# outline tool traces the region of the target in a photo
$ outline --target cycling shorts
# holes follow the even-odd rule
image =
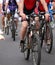
[[[27,10],[25,6],[24,7],[24,12],[26,15],[30,15],[34,10],[36,6],[34,6],[31,10]]]

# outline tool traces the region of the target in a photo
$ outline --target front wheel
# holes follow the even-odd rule
[[[28,49],[24,52],[25,60],[29,60],[30,53],[30,49]]]
[[[53,36],[52,29],[50,25],[51,24],[47,24],[44,35],[45,47],[45,49],[47,53],[51,53],[53,44]]]
[[[6,27],[5,28],[5,34],[7,34],[8,36],[9,32],[9,26],[8,26]]]
[[[26,49],[24,52],[24,54],[25,60],[29,60],[30,52],[30,48],[27,48],[29,43],[29,37],[27,36],[26,35],[25,40],[24,49]]]
[[[36,65],[40,65],[41,59],[41,42],[40,38],[38,34],[34,34],[32,38],[32,52],[33,64]]]
[[[12,36],[14,42],[15,40],[15,31],[12,31]]]

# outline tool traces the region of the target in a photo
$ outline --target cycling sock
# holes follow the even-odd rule
[[[24,43],[24,40],[21,40],[20,43]]]

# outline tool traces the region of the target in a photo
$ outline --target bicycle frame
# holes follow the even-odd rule
[[[29,15],[27,20],[28,22],[27,32],[26,35],[29,39],[28,40],[28,48],[32,49],[31,42],[30,44],[31,39],[36,32],[37,32],[36,29],[36,23],[35,19],[36,15],[35,17],[32,13],[31,15]]]

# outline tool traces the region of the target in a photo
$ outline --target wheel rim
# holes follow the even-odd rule
[[[48,26],[47,30],[48,28],[47,33],[46,32],[44,38],[45,44],[45,48],[46,52],[50,53],[52,49],[53,39],[53,37],[52,32],[49,28]]]

